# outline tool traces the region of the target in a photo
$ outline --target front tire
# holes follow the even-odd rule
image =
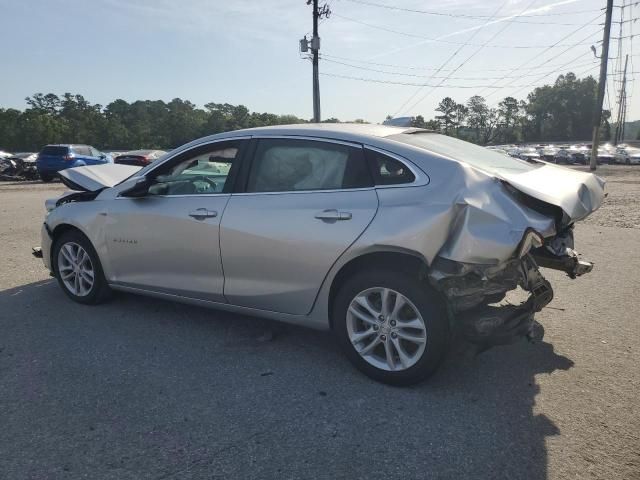
[[[448,347],[449,333],[446,309],[442,298],[427,284],[419,280],[417,275],[381,269],[359,272],[350,278],[342,285],[333,305],[333,327],[339,343],[346,355],[355,367],[374,380],[393,385],[404,386],[415,384],[429,377],[438,367]]]
[[[67,296],[78,303],[91,305],[101,303],[110,297],[111,291],[107,283],[97,254],[91,243],[85,235],[75,230],[71,230],[62,234],[54,243],[52,254],[52,263],[56,278],[59,284]]]

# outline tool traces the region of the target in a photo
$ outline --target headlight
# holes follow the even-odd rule
[[[538,248],[544,245],[544,238],[541,234],[530,228],[526,230],[526,231],[520,243],[518,250],[518,257],[522,258],[525,255],[533,248]]]
[[[45,206],[47,214],[48,213],[52,211],[52,210],[56,208],[56,203],[58,199],[56,198],[52,198],[54,199],[47,199],[45,202]]]

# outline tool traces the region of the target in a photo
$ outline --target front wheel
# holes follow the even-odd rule
[[[64,233],[55,241],[53,249],[52,262],[57,280],[64,292],[74,301],[84,304],[97,304],[102,302],[110,296],[110,289],[106,282],[98,256],[88,238],[78,231],[73,230]]]
[[[415,276],[389,270],[374,270],[356,274],[345,282],[335,300],[333,311],[333,326],[339,342],[350,361],[361,371],[375,380],[394,385],[411,385],[424,380],[436,370],[447,349],[449,336],[446,309],[439,295]]]

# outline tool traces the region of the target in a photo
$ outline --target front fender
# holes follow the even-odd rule
[[[87,237],[92,244],[98,256],[107,279],[111,278],[104,232],[105,216],[100,213],[104,207],[104,202],[97,200],[82,202],[72,202],[61,205],[50,212],[45,219],[45,224],[51,234],[53,244],[60,231],[70,227],[79,231]]]

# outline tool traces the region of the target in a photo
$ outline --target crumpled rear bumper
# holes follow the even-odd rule
[[[431,283],[443,293],[447,299],[454,330],[470,341],[486,346],[498,345],[511,343],[522,336],[531,338],[534,324],[534,314],[546,306],[553,298],[553,290],[550,283],[542,276],[532,255],[528,254],[521,259],[514,259],[499,266],[457,265],[458,270],[457,274],[452,274],[451,269],[457,267],[446,262],[436,262],[429,275]],[[438,269],[442,264],[450,270],[446,273]]]
[[[553,290],[550,284],[539,271],[539,267],[543,267],[563,271],[572,279],[592,271],[593,264],[580,258],[574,249],[573,226],[569,226],[551,238],[545,239],[544,245],[530,249],[527,253],[496,265],[473,264],[456,262],[439,257],[434,261],[428,274],[429,282],[443,294],[447,301],[453,329],[471,341],[487,346],[510,343],[523,335],[531,339],[534,325],[534,314],[546,306],[553,298]]]

